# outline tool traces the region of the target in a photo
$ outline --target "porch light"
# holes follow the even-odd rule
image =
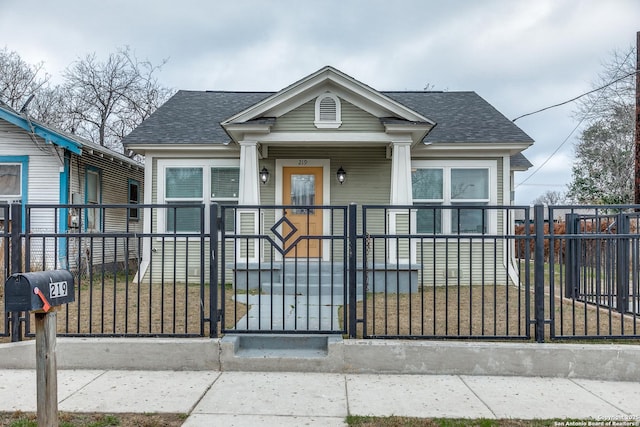
[[[346,179],[346,172],[341,166],[337,171],[336,175],[337,177],[338,182],[342,185]]]
[[[269,179],[269,172],[266,168],[264,166],[260,172],[260,179],[263,184],[267,184],[267,183]]]

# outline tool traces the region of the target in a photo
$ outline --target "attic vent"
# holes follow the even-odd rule
[[[319,117],[320,121],[336,121],[336,103],[334,99],[330,97],[323,97],[320,102],[320,106]]]
[[[321,95],[316,99],[315,110],[315,121],[314,123],[317,128],[338,128],[341,124],[341,107],[339,98],[328,92]]]

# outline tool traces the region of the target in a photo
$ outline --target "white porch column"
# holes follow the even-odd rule
[[[240,206],[245,205],[260,205],[257,141],[240,141],[240,165],[239,194],[238,203]],[[242,234],[259,234],[259,217],[257,209],[243,209],[241,208],[236,211],[236,232]],[[258,248],[259,240],[253,239],[236,245],[236,259],[241,262],[251,263],[260,261],[258,258]]]
[[[390,205],[409,205],[413,204],[412,193],[411,170],[411,143],[407,142],[393,142],[392,151],[392,161],[391,182]],[[416,259],[416,249],[415,242],[403,240],[398,242],[392,238],[389,243],[387,257],[393,263],[415,263]],[[391,234],[408,234],[412,220],[410,211],[406,209],[400,210],[391,209],[389,212],[389,230]]]
[[[394,142],[392,148],[392,160],[391,189],[390,204],[395,205],[408,205],[412,204],[411,163],[411,153],[410,155],[411,144],[407,142]]]
[[[240,168],[239,191],[239,196],[238,205],[256,205],[260,204],[259,180],[258,165],[258,158],[257,141],[240,141]]]

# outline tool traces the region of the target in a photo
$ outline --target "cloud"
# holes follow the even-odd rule
[[[0,39],[11,50],[15,50],[30,63],[45,61],[46,70],[56,78],[73,60],[93,52],[104,58],[121,46],[129,45],[139,58],[158,64],[167,57],[169,61],[158,75],[162,83],[173,88],[199,90],[279,90],[326,65],[332,65],[377,90],[421,90],[428,84],[439,90],[475,90],[509,119],[568,99],[588,90],[612,50],[625,50],[634,43],[640,17],[640,1],[550,0],[523,1],[501,0],[458,0],[445,2],[433,0],[322,0],[282,0],[192,1],[156,0],[152,3],[127,0],[94,1],[78,0],[1,0],[0,5]],[[558,147],[576,125],[572,104],[517,120],[517,124],[537,142],[524,153],[537,165]],[[548,163],[532,183],[566,183],[570,177],[573,136],[566,142],[561,154]]]

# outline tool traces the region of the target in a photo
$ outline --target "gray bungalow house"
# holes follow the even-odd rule
[[[498,210],[445,210],[459,204],[482,207],[513,204],[513,175],[532,166],[521,153],[534,142],[531,138],[475,92],[379,91],[328,65],[277,92],[179,91],[123,140],[125,147],[145,156],[145,204],[204,203],[206,216],[211,202],[240,206],[233,216],[225,217],[225,229],[231,233],[270,234],[271,240],[246,239],[245,243],[226,251],[226,263],[232,262],[258,265],[266,261],[282,261],[291,256],[329,261],[336,249],[326,240],[300,240],[295,251],[286,250],[289,233],[300,229],[308,236],[327,236],[335,231],[335,222],[327,209],[295,209],[299,206],[389,205],[374,226],[388,233],[418,233],[433,235],[488,233],[499,234],[512,226]],[[145,215],[145,232],[199,231],[199,219],[187,210],[159,210],[157,215]],[[389,242],[383,257],[387,263],[413,265],[422,263],[419,257],[435,256],[418,250],[415,243]],[[179,275],[192,274],[182,257],[174,257],[178,266],[165,267]],[[153,242],[143,250],[143,273],[157,252]],[[258,206],[295,206],[263,212]],[[420,211],[406,206],[429,206],[435,209]],[[449,271],[446,265],[434,267]],[[275,251],[267,245],[281,246]],[[187,259],[197,261],[197,254]]]

